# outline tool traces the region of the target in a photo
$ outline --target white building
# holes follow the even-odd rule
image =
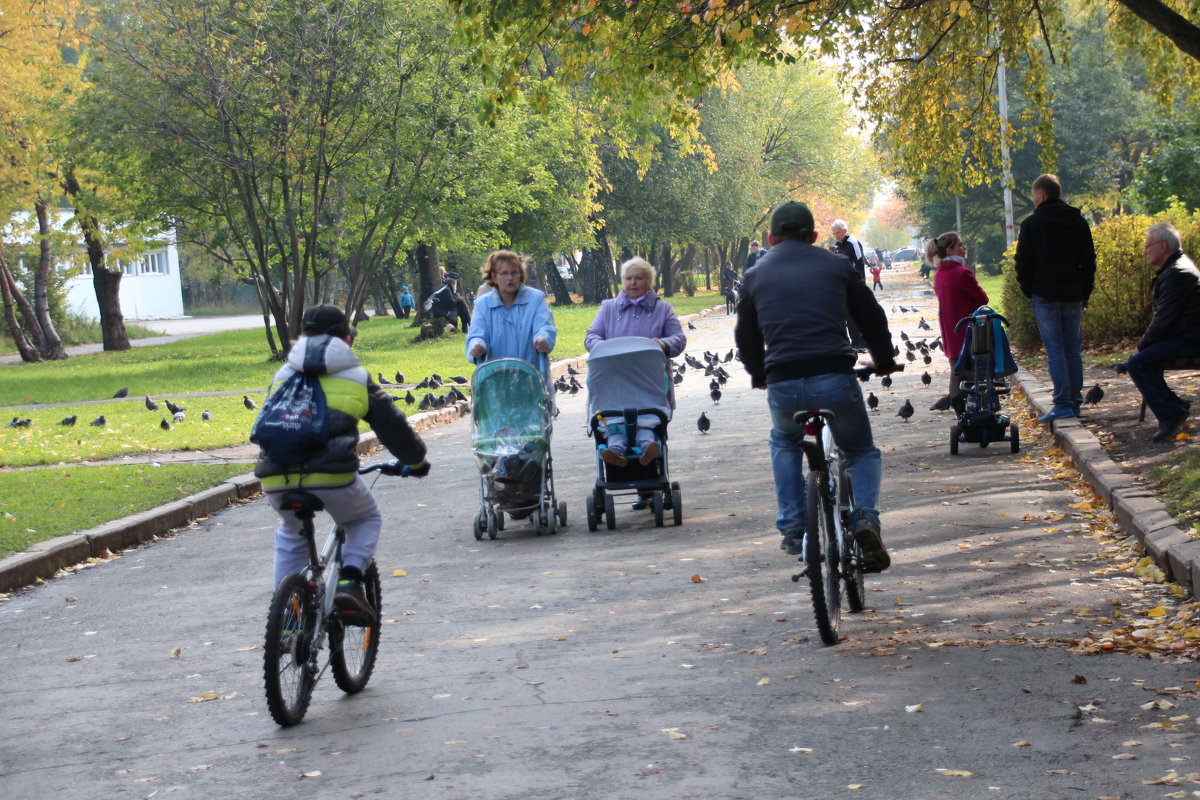
[[[123,273],[120,286],[120,303],[123,316],[128,320],[142,320],[184,317],[178,255],[173,235],[166,235],[153,243],[157,247],[137,257],[118,260]],[[65,282],[67,306],[73,314],[95,320],[99,320],[99,310],[94,288],[90,264],[85,259],[83,270],[63,265],[65,269],[72,269],[77,272]]]

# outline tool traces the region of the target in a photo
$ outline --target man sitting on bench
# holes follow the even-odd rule
[[[1182,399],[1167,386],[1163,369],[1172,361],[1200,356],[1200,271],[1189,257],[1182,252],[1179,232],[1170,223],[1162,222],[1149,227],[1146,235],[1145,256],[1150,264],[1159,267],[1151,283],[1151,295],[1154,310],[1152,320],[1138,343],[1137,352],[1128,359],[1128,373],[1160,424],[1152,441],[1172,440],[1183,426],[1189,413],[1190,403]]]

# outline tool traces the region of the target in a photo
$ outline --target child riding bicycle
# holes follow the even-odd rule
[[[315,494],[346,535],[344,558],[334,602],[339,609],[367,620],[373,615],[360,581],[375,552],[382,525],[382,514],[366,482],[358,474],[358,420],[365,420],[383,444],[417,478],[429,474],[425,445],[388,394],[372,381],[351,348],[356,332],[340,309],[325,304],[308,309],[303,316],[302,335],[289,350],[286,364],[277,371],[271,386],[281,385],[297,371],[316,376],[327,405],[324,443],[301,464],[283,464],[274,462],[262,449],[253,472],[261,481],[269,502],[279,514],[279,525],[275,533],[274,579],[276,585],[288,575],[302,571],[308,562],[307,543],[301,532],[302,521],[291,513],[279,512],[283,496],[290,490],[303,489]]]

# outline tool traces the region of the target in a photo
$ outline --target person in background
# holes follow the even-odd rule
[[[686,346],[686,336],[672,306],[654,293],[655,269],[640,256],[628,260],[621,265],[622,289],[615,298],[603,301],[585,336],[584,347],[590,352],[597,343],[617,337],[636,336],[653,339],[670,359],[681,354]],[[661,448],[655,437],[654,428],[658,421],[657,417],[648,416],[639,418],[634,442],[641,451],[639,461],[644,465],[651,464],[659,455]],[[628,433],[618,429],[621,419],[606,420],[609,430],[607,447],[601,451],[601,458],[611,464],[624,467],[627,463]],[[670,407],[675,408],[673,384],[668,382]],[[672,372],[668,360],[666,373]]]
[[[476,300],[475,313],[468,330],[465,346],[467,358],[475,363],[501,358],[517,358],[529,361],[545,373],[542,356],[549,354],[555,345],[557,332],[545,294],[539,290],[525,284],[526,274],[522,257],[508,250],[499,250],[490,254],[482,270],[483,280],[495,287],[493,291],[486,293]]]
[[[400,317],[407,319],[415,309],[415,301],[407,285],[402,285],[399,299],[400,309]]]
[[[747,257],[743,270],[743,274],[755,265],[760,257],[764,255],[767,251],[762,248],[760,242],[756,240],[750,242],[750,252]]]
[[[1154,312],[1151,321],[1138,343],[1137,351],[1127,362],[1128,373],[1159,422],[1159,427],[1151,439],[1156,442],[1172,439],[1184,425],[1190,410],[1190,403],[1181,398],[1166,385],[1162,364],[1173,359],[1200,357],[1200,273],[1195,264],[1183,251],[1179,233],[1170,223],[1162,222],[1151,226],[1146,233],[1144,251],[1147,261],[1158,268],[1150,286]]]
[[[1078,209],[1070,206],[1061,199],[1061,185],[1056,175],[1042,174],[1032,184],[1033,213],[1021,222],[1014,261],[1017,280],[1023,294],[1031,299],[1034,317],[1046,351],[1046,364],[1053,386],[1053,407],[1037,421],[1048,424],[1057,419],[1078,415],[1083,401],[1082,332],[1082,315],[1094,286],[1096,258],[1090,227]]]
[[[966,400],[960,387],[961,377],[954,370],[965,340],[965,330],[957,327],[960,321],[988,303],[988,297],[970,270],[965,267],[966,247],[959,232],[951,231],[929,241],[926,247],[926,263],[935,271],[934,290],[938,300],[938,315],[943,351],[950,363],[949,401],[956,414],[961,417],[965,410]]]

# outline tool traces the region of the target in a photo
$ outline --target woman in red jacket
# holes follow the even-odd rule
[[[965,265],[966,247],[959,233],[954,231],[945,233],[928,243],[926,250],[926,261],[935,269],[934,290],[939,302],[939,319],[943,351],[950,361],[951,369],[949,393],[950,404],[961,418],[965,408],[965,400],[959,387],[960,377],[953,371],[965,339],[965,331],[956,329],[958,322],[988,302],[988,296],[978,283],[974,275]]]

